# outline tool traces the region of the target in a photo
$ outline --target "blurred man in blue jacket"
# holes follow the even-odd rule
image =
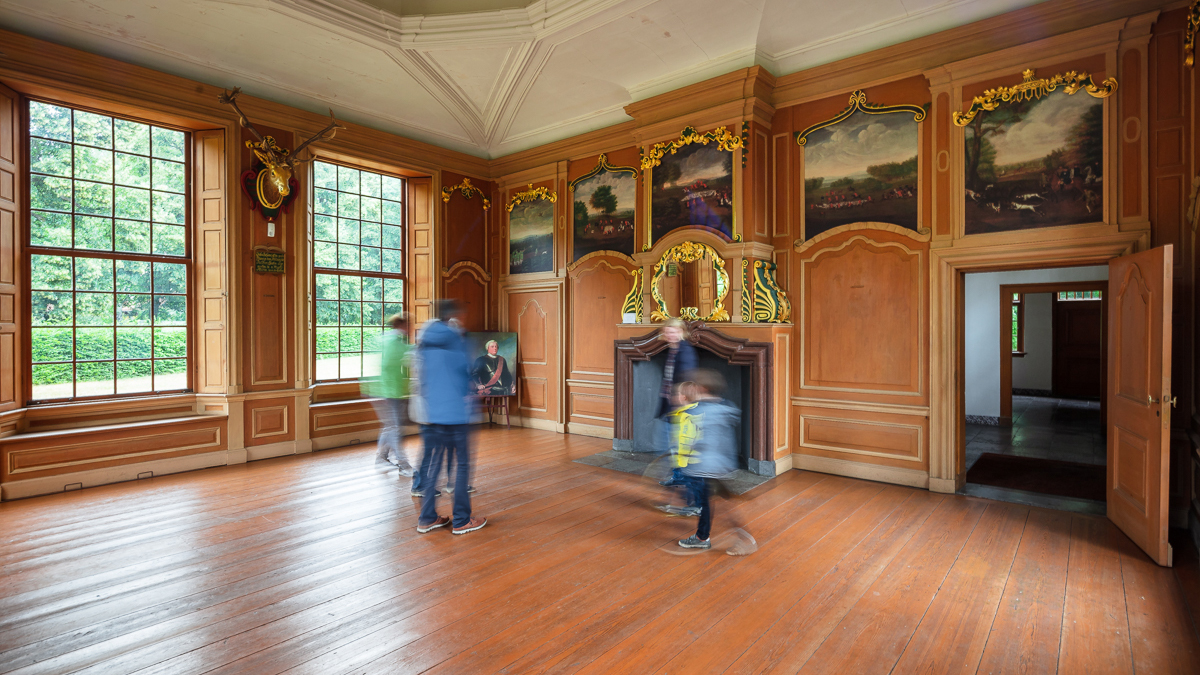
[[[471,364],[463,337],[450,323],[461,316],[461,308],[455,300],[447,299],[438,302],[437,321],[429,323],[424,329],[418,346],[421,362],[419,380],[427,417],[424,433],[426,458],[422,467],[422,484],[426,486],[416,531],[423,533],[451,524],[451,518],[438,515],[436,505],[438,493],[435,489],[447,453],[453,453],[456,470],[454,481],[452,533],[457,535],[475,531],[486,525],[486,519],[472,517],[468,483],[471,470],[468,433],[472,404]],[[428,466],[429,475],[424,475]]]

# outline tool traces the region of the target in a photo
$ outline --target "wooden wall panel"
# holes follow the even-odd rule
[[[310,434],[312,438],[319,438],[357,432],[368,432],[379,428],[379,420],[370,402],[363,400],[352,400],[310,405]]]
[[[488,318],[491,313],[488,306],[487,283],[471,270],[460,269],[445,282],[445,291],[446,297],[457,299],[461,303],[464,313],[463,321],[468,331],[487,331]]]
[[[559,343],[560,301],[557,283],[554,288],[540,287],[536,290],[506,288],[506,326],[502,329],[518,333],[518,364],[516,370],[518,382],[518,408],[514,413],[523,417],[559,422],[559,392],[562,385],[560,365],[563,361]]]
[[[839,395],[862,394],[920,400],[924,393],[922,371],[924,300],[923,273],[926,267],[924,251],[896,241],[876,241],[862,232],[851,232],[825,240],[825,245],[802,260],[802,389],[820,390]]]
[[[244,402],[244,446],[249,447],[295,440],[295,400],[292,396],[286,398],[252,399]]]
[[[296,311],[308,312],[308,307],[296,307],[296,275],[307,271],[297,269],[297,263],[306,260],[306,256],[297,257],[291,234],[304,215],[296,216],[297,208],[286,214],[280,213],[276,218],[275,236],[269,236],[266,221],[259,211],[250,209],[250,199],[240,194],[242,206],[239,210],[244,248],[241,264],[244,310],[242,318],[245,372],[244,379],[246,392],[292,388],[295,380],[295,327],[288,318]],[[253,271],[253,249],[256,245],[284,249],[286,273],[282,275],[258,274]],[[255,124],[260,133],[284,140],[284,145],[294,142],[294,134],[285,130],[268,128]],[[245,148],[240,157],[240,167],[251,167],[255,157]],[[254,140],[249,132],[243,129],[242,140]]]
[[[226,189],[225,134],[223,130],[196,132],[194,136],[194,244],[193,283],[194,304],[193,315],[198,338],[194,339],[193,384],[194,391],[205,393],[222,393],[226,391],[228,362],[226,351],[227,262],[226,257]]]
[[[571,272],[569,289],[570,321],[569,378],[612,383],[614,360],[613,342],[617,337],[616,327],[621,321],[621,309],[624,298],[632,288],[633,276],[626,261],[609,257],[590,258]]]
[[[223,416],[205,416],[111,426],[95,427],[77,431],[32,433],[0,439],[0,455],[3,459],[0,476],[5,480],[22,480],[211,452],[224,450],[227,445],[226,433],[227,418]]]
[[[498,205],[484,211],[482,198],[477,194],[469,198],[463,196],[461,191],[455,190],[448,201],[442,203],[443,220],[440,235],[440,267],[449,270],[455,263],[472,262],[486,270],[488,266],[488,223]],[[492,192],[493,187],[490,182],[477,178],[464,176],[450,172],[443,172],[442,177],[443,188],[459,185],[465,177],[486,196]]]
[[[431,178],[412,178],[408,180],[409,200],[409,248],[412,256],[407,287],[408,310],[414,323],[418,326],[433,317],[433,301],[436,297],[435,280],[432,275],[434,267],[433,262],[435,258],[433,224],[434,200]]]
[[[797,452],[803,455],[881,466],[923,471],[929,468],[928,273],[928,244],[918,235],[896,230],[856,229],[841,232],[801,250],[797,256],[800,291],[797,325],[798,382],[794,398]]]
[[[17,93],[0,85],[0,411],[18,408],[24,404],[26,397],[22,387],[27,362],[22,359],[25,349],[20,348],[21,327],[24,306],[20,271],[23,254],[23,213],[19,196],[25,189],[24,145],[21,135],[20,97]]]
[[[1191,147],[1191,98],[1189,73],[1183,64],[1183,46],[1187,12],[1180,10],[1162,15],[1154,27],[1149,46],[1149,213],[1152,226],[1152,246],[1174,245],[1173,331],[1172,340],[1175,345],[1191,345],[1193,338],[1192,322],[1194,283],[1192,269],[1196,253],[1192,249],[1194,234],[1185,221],[1192,177],[1191,157],[1187,149]],[[1192,411],[1194,398],[1194,349],[1174,349],[1172,361],[1173,390],[1179,398],[1178,411]],[[1189,414],[1177,414],[1172,416],[1172,426],[1182,428],[1188,425]]]

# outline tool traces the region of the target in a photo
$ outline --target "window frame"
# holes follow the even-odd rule
[[[403,286],[402,311],[408,314],[410,305],[409,258],[409,177],[397,170],[365,165],[348,159],[317,154],[313,161],[308,162],[306,198],[308,202],[306,217],[309,262],[308,266],[310,295],[309,308],[311,386],[335,386],[358,382],[363,376],[341,377],[340,365],[341,355],[352,353],[339,351],[339,377],[335,379],[317,379],[317,365],[319,354],[317,347],[317,335],[320,327],[317,321],[317,289],[316,278],[318,274],[364,278],[399,279]],[[404,199],[401,203],[401,237],[404,245],[401,258],[402,272],[394,273],[321,267],[316,265],[315,250],[316,245],[315,224],[317,215],[316,206],[316,192],[315,167],[318,162],[397,179],[403,182]],[[387,316],[383,316],[384,325],[380,327],[385,329]],[[370,353],[359,350],[360,355]]]
[[[194,393],[195,389],[194,282],[194,178],[195,146],[194,129],[176,124],[124,112],[118,112],[40,95],[21,95],[19,151],[25,161],[24,174],[26,181],[20,196],[24,222],[18,234],[21,238],[20,285],[23,301],[21,324],[25,336],[21,349],[24,359],[22,372],[27,389],[23,405],[30,407],[116,400],[138,399]],[[30,116],[30,103],[40,103],[180,132],[184,134],[184,255],[178,256],[40,246],[32,244],[32,182],[33,170]],[[180,264],[184,265],[185,307],[184,327],[186,348],[185,365],[185,387],[181,389],[157,390],[123,393],[116,392],[117,370],[116,343],[114,339],[114,393],[108,394],[47,399],[33,399],[32,260],[33,255],[42,255],[155,263]],[[149,325],[153,351],[155,325]],[[78,327],[73,316],[71,326],[73,333]],[[72,366],[80,362],[74,355],[74,336]],[[77,380],[73,380],[73,392],[77,393]],[[114,281],[113,296],[118,294]],[[73,205],[71,214],[73,223],[75,213]],[[113,331],[118,327],[114,317]],[[153,228],[153,219],[147,224]],[[71,241],[74,246],[74,228]],[[153,285],[149,294],[153,298]],[[152,350],[150,360],[154,361]]]
[[[1017,331],[1017,347],[1011,352],[1014,357],[1022,357],[1026,355],[1024,348],[1024,310],[1025,306],[1023,293],[1014,293],[1011,302],[1011,306],[1018,311],[1015,319]]]

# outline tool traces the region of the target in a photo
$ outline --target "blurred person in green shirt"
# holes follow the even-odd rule
[[[408,339],[409,323],[405,314],[396,314],[389,319],[390,330],[383,335],[379,376],[363,380],[363,393],[371,398],[382,425],[377,445],[377,459],[388,461],[398,466],[402,475],[412,476],[414,471],[403,448],[403,437],[404,427],[408,420],[408,400],[410,389],[410,363],[412,346]]]

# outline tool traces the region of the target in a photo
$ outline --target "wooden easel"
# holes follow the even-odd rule
[[[486,410],[489,417],[489,424],[493,424],[492,415],[494,410],[502,410],[506,419],[506,428],[511,429],[509,410],[509,396],[491,396],[482,398],[481,408]]]

